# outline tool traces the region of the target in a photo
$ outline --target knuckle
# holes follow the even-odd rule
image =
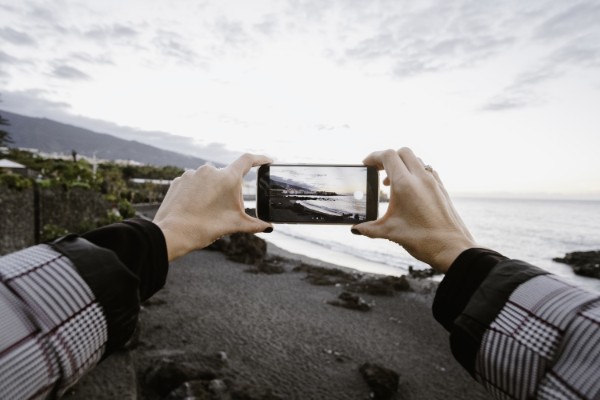
[[[397,152],[397,154],[401,156],[405,156],[411,154],[412,154],[412,150],[410,148],[406,147],[401,147]]]
[[[387,149],[382,152],[382,155],[385,157],[393,157],[397,156],[397,152],[392,149]]]
[[[250,153],[246,152],[241,155],[240,158],[241,159],[245,161],[250,161],[254,159],[254,155]]]
[[[216,168],[213,164],[209,163],[207,163],[198,168],[196,171],[192,171],[195,172],[204,172],[215,171],[216,169]]]

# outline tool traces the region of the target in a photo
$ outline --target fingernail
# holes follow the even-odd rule
[[[351,233],[357,235],[362,235],[357,229],[353,228],[351,228]]]
[[[262,232],[267,233],[271,233],[273,231],[273,227],[268,227]]]

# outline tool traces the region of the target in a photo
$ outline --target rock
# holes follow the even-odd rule
[[[348,284],[346,288],[348,291],[356,293],[364,293],[379,296],[393,296],[394,292],[399,291],[407,291],[411,289],[408,281],[405,276],[398,277],[390,276],[375,278],[369,278]]]
[[[564,258],[553,258],[554,261],[567,264],[571,266],[575,274],[600,279],[600,251],[584,251],[582,252],[576,252],[566,253]]]
[[[285,265],[289,263],[289,260],[286,259],[279,256],[269,256],[260,264],[246,270],[245,272],[252,273],[275,274],[279,274],[285,272]]]
[[[370,363],[365,363],[358,369],[373,392],[373,399],[378,400],[386,400],[391,399],[394,394],[398,391],[399,379],[399,375],[394,371],[378,365]]]
[[[338,297],[339,300],[334,300],[327,303],[329,304],[354,310],[365,311],[371,311],[372,306],[360,297],[348,292],[342,292]]]
[[[180,385],[175,389],[169,393],[165,400],[212,400],[215,398],[207,388],[207,385],[205,381],[191,381],[189,382],[185,382]],[[217,399],[221,399],[218,396]]]
[[[331,286],[350,283],[358,280],[358,276],[338,269],[319,267],[303,263],[292,270],[295,272],[306,272],[305,280],[314,285],[323,286]]]
[[[229,236],[225,236],[217,240],[205,248],[208,250],[214,251],[225,252],[228,246],[229,246],[230,240]]]
[[[324,349],[323,352],[334,357],[335,360],[341,363],[345,362],[348,360],[350,360],[350,357],[343,354],[341,352],[335,351],[331,349]]]
[[[229,397],[227,392],[228,392],[227,386],[223,380],[219,379],[215,379],[211,381],[210,381],[208,385],[208,388],[211,393],[218,399],[223,399],[223,400]]]
[[[245,233],[236,233],[229,236],[229,243],[225,249],[225,253],[229,259],[238,262],[253,265],[260,265],[263,261],[265,259],[267,246],[266,241],[253,234]]]
[[[145,388],[162,396],[165,396],[176,389],[185,382],[197,380],[203,380],[210,381],[217,377],[215,372],[210,370],[203,370],[195,367],[187,363],[177,363],[168,359],[161,359],[154,365],[146,370],[144,374],[143,381]]]
[[[223,351],[219,351],[217,354],[217,358],[224,364],[228,362],[228,358],[227,353]]]
[[[283,400],[283,398],[275,394],[270,390],[265,391],[259,388],[254,387],[250,386],[246,386],[232,392],[231,400]]]
[[[409,273],[410,277],[415,278],[421,279],[428,278],[433,277],[431,276],[442,274],[432,268],[424,269],[414,269],[413,266],[409,266]]]

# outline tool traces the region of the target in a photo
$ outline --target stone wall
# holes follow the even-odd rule
[[[0,254],[5,254],[31,245],[35,243],[34,227],[35,226],[34,207],[34,193],[33,189],[29,189],[21,191],[12,190],[0,185]]]
[[[52,225],[59,226],[76,233],[87,228],[92,225],[97,221],[106,217],[107,212],[111,207],[101,194],[95,191],[78,188],[68,189],[56,188],[40,190],[40,226]]]
[[[36,244],[36,218],[40,231],[46,226],[60,227],[75,233],[81,232],[90,228],[99,221],[105,218],[111,206],[99,192],[77,188],[69,189],[62,188],[40,189],[38,199],[39,215],[36,217],[35,189],[33,188],[21,191],[11,190],[0,185],[0,254],[5,254]]]

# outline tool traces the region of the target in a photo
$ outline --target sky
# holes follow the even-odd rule
[[[37,117],[45,117],[168,149],[228,162],[242,152],[265,153],[280,162],[359,163],[372,151],[407,146],[439,172],[451,194],[553,195],[600,199],[600,0],[549,1],[427,0],[214,0],[106,0],[0,1],[0,109]]]
[[[367,169],[364,167],[357,168],[347,167],[340,168],[319,166],[319,167],[278,166],[273,165],[270,169],[270,177],[276,176],[281,180],[307,188],[311,188],[316,191],[322,191],[335,192],[339,194],[354,194],[358,192],[365,194],[367,190]]]

